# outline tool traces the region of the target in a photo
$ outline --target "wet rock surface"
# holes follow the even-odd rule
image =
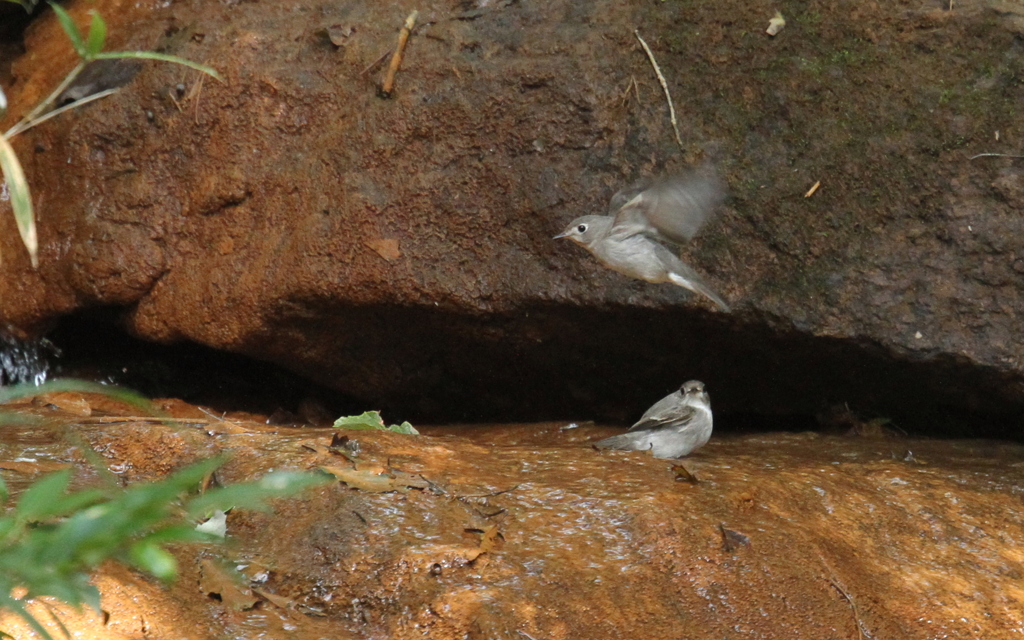
[[[655,5],[612,2],[499,3],[482,7],[437,2],[424,5],[391,101],[378,98],[372,64],[393,46],[407,9],[394,3],[286,4],[130,3],[108,1],[67,5],[80,21],[95,6],[110,22],[110,49],[155,49],[212,64],[226,77],[223,84],[173,66],[147,64],[119,94],[40,126],[13,141],[34,188],[40,213],[41,270],[30,272],[5,202],[0,204],[4,262],[0,268],[0,319],[26,330],[42,331],[63,315],[106,307],[134,334],[155,341],[187,340],[273,362],[376,406],[417,418],[509,420],[582,414],[619,419],[687,378],[701,378],[725,411],[811,414],[833,401],[928,428],[952,417],[966,431],[1016,433],[1022,416],[1021,341],[1015,340],[1021,297],[1020,171],[1012,158],[969,158],[979,152],[1018,152],[1021,54],[1014,12],[977,2],[808,5],[786,11],[787,28],[773,39],[763,33],[771,12],[745,2]],[[734,194],[719,223],[683,253],[737,309],[726,316],[673,287],[647,285],[605,270],[583,252],[549,238],[577,214],[603,210],[612,192],[638,177],[670,171],[704,159],[718,163]],[[5,126],[53,87],[74,58],[52,15],[32,23],[6,89],[13,106]],[[669,82],[680,117],[684,151],[675,146],[663,96],[632,31],[644,34]],[[811,198],[802,196],[818,179],[823,185]],[[345,34],[337,46],[321,30]]]
[[[578,638],[640,633],[649,638],[718,638],[1007,638],[1022,627],[1019,553],[1024,526],[1018,507],[1024,485],[1024,448],[1002,442],[823,436],[812,433],[776,433],[714,439],[680,464],[633,452],[596,452],[589,444],[622,428],[555,424],[424,428],[421,436],[349,431],[348,458],[329,450],[333,430],[269,428],[256,416],[228,415],[222,421],[181,402],[162,402],[163,409],[181,423],[118,419],[116,406],[97,404],[90,419],[69,411],[69,399],[52,398],[19,408],[67,424],[96,447],[112,470],[129,482],[158,478],[182,463],[224,451],[233,455],[216,479],[225,485],[278,469],[327,469],[343,480],[296,499],[276,502],[273,513],[231,512],[228,518],[230,564],[242,568],[248,600],[207,576],[219,551],[181,547],[182,578],[168,591],[129,571],[110,566],[99,577],[111,637],[129,637],[143,627],[157,637],[347,637],[374,638]],[[81,464],[81,458],[54,433],[8,428],[0,459],[33,460],[39,465],[0,470],[16,490],[52,464]],[[87,466],[78,466],[81,483],[94,477]],[[102,620],[81,621],[103,630]]]

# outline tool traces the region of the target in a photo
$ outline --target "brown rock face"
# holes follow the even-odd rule
[[[407,8],[387,2],[230,4],[182,1],[167,7],[109,0],[68,7],[82,23],[94,5],[110,22],[111,49],[155,49],[214,65],[225,78],[221,83],[172,65],[149,63],[116,95],[51,121],[14,140],[37,197],[42,246],[40,271],[30,272],[6,204],[0,204],[4,264],[0,268],[0,320],[38,331],[63,314],[114,306],[130,332],[153,341],[188,340],[272,361],[364,400],[422,416],[510,418],[587,412],[619,415],[689,378],[702,378],[725,411],[814,412],[825,401],[855,400],[862,408],[926,422],[970,412],[988,424],[1019,424],[1024,347],[1017,338],[1024,254],[1020,211],[1024,177],[1012,158],[967,158],[990,151],[1018,152],[1021,56],[1009,17],[979,4],[958,3],[954,12],[852,2],[787,16],[787,28],[773,39],[762,34],[770,15],[741,1],[666,8],[637,2],[424,4],[391,100],[377,97],[375,62],[394,45]],[[737,309],[727,316],[674,287],[650,285],[609,272],[577,248],[550,240],[569,218],[603,210],[611,193],[636,178],[675,170],[710,157],[722,168],[734,196],[719,222],[683,253]],[[55,85],[75,59],[52,16],[43,16],[26,33],[26,53],[14,63],[9,124]],[[675,145],[662,92],[632,30],[647,38],[669,83],[681,121],[682,153]],[[819,179],[823,186],[809,199],[802,196]]]
[[[43,460],[75,460],[67,443],[42,441],[73,430],[92,444],[127,482],[155,479],[195,459],[231,451],[232,461],[216,474],[222,485],[261,476],[269,470],[326,468],[344,479],[295,499],[276,501],[271,514],[233,510],[227,518],[228,545],[206,549],[176,546],[182,576],[169,591],[133,573],[108,565],[97,581],[109,619],[91,622],[101,637],[138,638],[140,628],[157,637],[221,638],[260,635],[273,638],[599,638],[704,639],[1009,638],[1022,625],[1020,492],[1024,486],[1024,447],[991,442],[823,437],[812,433],[717,437],[683,463],[697,480],[689,483],[674,461],[657,460],[642,452],[595,452],[589,444],[620,429],[586,426],[564,431],[553,424],[425,430],[426,436],[348,430],[351,461],[329,450],[332,429],[275,429],[231,415],[222,422],[182,403],[163,403],[164,410],[184,420],[176,426],[124,417],[122,424],[73,424],[86,420],[42,399],[32,411],[69,427],[68,431],[9,428],[4,431],[4,451]],[[246,577],[241,585],[209,575],[221,554]],[[29,463],[3,471],[15,491],[37,476]],[[79,633],[88,621],[70,619],[67,626]]]

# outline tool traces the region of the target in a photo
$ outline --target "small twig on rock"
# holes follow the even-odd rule
[[[198,125],[199,123],[200,103],[205,77],[205,75],[201,75],[195,87],[195,92],[194,124]]]
[[[825,578],[833,588],[835,588],[851,607],[858,632],[858,637],[862,639],[866,637],[863,627],[858,608],[852,597],[837,579],[834,572],[825,559],[822,553],[818,550],[818,554],[829,575]]]
[[[975,155],[969,158],[971,160],[981,157],[996,157],[1019,158],[1024,158],[1024,155],[1003,154],[999,153],[983,153]]]
[[[375,70],[388,56],[392,54],[393,49],[389,49],[373,62],[360,72],[360,77],[364,77]]]
[[[670,113],[670,118],[677,143],[682,151],[685,152],[679,131],[674,107],[667,82],[651,50],[645,41],[640,35],[638,30],[634,30],[634,34],[641,44],[649,59],[666,96],[667,101]]]
[[[213,420],[194,418],[169,418],[149,416],[93,416],[76,419],[76,422],[83,424],[115,424],[132,422],[153,423],[163,423],[170,422],[174,423],[195,425],[210,424],[214,422]],[[215,422],[221,422],[224,420],[218,420]]]
[[[481,498],[494,497],[499,495],[517,490],[521,485],[521,483],[513,486],[507,489],[495,491],[490,493],[480,494],[459,494],[458,497],[461,498]]]
[[[394,87],[395,76],[402,61],[404,50],[411,32],[415,25],[416,20],[418,16],[418,11],[413,10],[407,18],[403,27],[400,32],[397,46],[393,55],[383,83],[380,92],[381,96],[385,98],[389,98]]]

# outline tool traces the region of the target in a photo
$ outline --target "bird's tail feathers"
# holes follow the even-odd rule
[[[596,442],[593,446],[598,449],[623,450],[636,450],[636,440],[628,434],[623,434],[610,437]]]
[[[731,308],[722,298],[700,279],[696,273],[691,273],[684,277],[674,273],[670,273],[669,278],[672,283],[703,295],[714,302],[723,312],[730,312]]]

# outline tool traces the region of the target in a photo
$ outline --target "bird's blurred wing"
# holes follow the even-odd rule
[[[708,175],[692,172],[687,174],[659,180],[627,201],[615,212],[614,229],[616,235],[625,234],[643,233],[654,238],[679,244],[692,239],[712,217],[725,198],[725,188],[723,182],[715,175]]]
[[[637,196],[651,187],[654,182],[652,178],[646,177],[617,192],[611,199],[609,206],[609,215],[615,216],[623,207]]]
[[[673,404],[675,405],[662,411],[651,411],[629,429],[626,433],[640,431],[649,431],[671,426],[681,426],[686,423],[692,421],[698,411],[693,407],[688,405]]]

